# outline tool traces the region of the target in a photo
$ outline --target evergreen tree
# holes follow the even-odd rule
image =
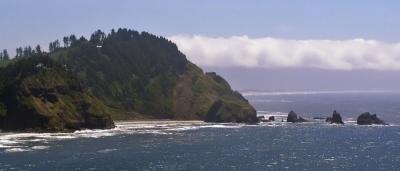
[[[49,50],[51,52],[53,52],[59,48],[60,48],[60,44],[59,40],[55,40],[55,41],[50,43]],[[51,50],[50,48],[51,46]]]
[[[18,58],[22,57],[23,53],[23,51],[22,47],[18,47],[16,50],[16,58]]]
[[[66,36],[66,37],[63,38],[64,47],[69,47],[70,43],[70,38]]]
[[[38,54],[42,54],[42,51],[40,45],[37,45],[35,49],[36,49],[36,53]]]
[[[5,60],[9,60],[10,59],[9,56],[8,52],[5,48],[2,53],[3,54],[2,59]]]
[[[54,52],[55,50],[54,46],[54,42],[50,42],[49,45],[49,49],[48,47],[49,51],[50,52]]]
[[[77,39],[75,35],[72,34],[69,38],[70,42],[70,46],[71,46],[76,43]]]
[[[87,42],[87,39],[85,37],[82,36],[79,38],[79,42],[83,43],[81,42]]]
[[[30,52],[31,51],[27,48],[29,47],[24,47],[23,51],[22,56],[25,57],[29,56]]]
[[[98,30],[96,31],[91,35],[90,42],[97,44],[97,45],[101,45],[106,37],[104,32],[100,31],[102,30]]]
[[[25,57],[30,57],[35,53],[32,49],[31,46],[28,46],[24,48],[22,52],[22,56]]]
[[[60,48],[60,44],[59,40],[56,40],[54,43],[55,46],[53,47],[57,48],[55,49]]]

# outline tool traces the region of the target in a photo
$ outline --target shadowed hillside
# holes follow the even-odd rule
[[[24,131],[28,130],[35,131],[68,131],[85,128],[112,128],[114,125],[106,106],[89,92],[73,74],[69,72],[62,66],[43,54],[38,54],[29,58],[20,59],[4,68],[0,69],[0,129],[5,130],[19,130]]]

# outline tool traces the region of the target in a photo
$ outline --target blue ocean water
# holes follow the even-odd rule
[[[209,124],[197,121],[189,122],[166,121],[118,122],[117,128],[110,130],[86,130],[73,133],[50,133],[46,134],[26,133],[15,134],[9,133],[0,133],[0,170],[400,170],[400,129],[397,109],[400,103],[400,95],[389,93],[361,93],[315,94],[258,95],[246,96],[259,111],[259,115],[282,115],[293,109],[302,116],[309,117],[330,115],[333,109],[338,110],[345,119],[346,125],[331,125],[318,120],[308,123],[293,124],[279,121],[257,125],[231,124]],[[370,110],[392,125],[386,126],[358,126],[353,122],[359,113]]]
[[[323,117],[332,116],[333,110],[337,110],[345,120],[351,120],[355,121],[360,114],[364,112],[368,112],[377,114],[382,119],[389,123],[400,124],[400,93],[396,92],[374,91],[323,91],[321,92],[292,92],[284,93],[280,92],[266,93],[245,93],[250,95],[246,96],[253,106],[262,114],[279,113],[286,115],[291,110],[293,110],[301,116],[312,118],[313,117]]]

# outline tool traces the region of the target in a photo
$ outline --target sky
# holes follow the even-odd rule
[[[400,89],[399,77],[400,73],[400,21],[400,1],[394,0],[337,0],[333,1],[311,0],[249,0],[245,1],[233,0],[204,0],[200,1],[178,0],[114,0],[38,0],[34,1],[18,0],[0,0],[0,49],[7,48],[13,55],[17,46],[34,45],[39,44],[46,48],[49,42],[70,34],[89,36],[95,29],[109,30],[122,27],[143,31],[166,37],[177,43],[179,49],[185,53],[189,59],[208,71],[217,71],[231,82],[234,89],[281,90],[336,90],[361,89],[365,90],[378,89]]]

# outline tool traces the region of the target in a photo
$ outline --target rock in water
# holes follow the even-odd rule
[[[275,117],[274,116],[270,116],[268,120],[271,121],[275,121]]]
[[[307,120],[301,117],[299,117],[297,121],[298,122],[307,122]]]
[[[374,124],[385,125],[386,123],[382,120],[377,117],[376,114],[371,115],[369,112],[366,112],[362,114],[357,118],[357,124],[360,125],[370,125]]]
[[[296,113],[294,111],[290,111],[287,117],[287,122],[293,122],[291,123],[300,122],[307,122],[307,120],[303,119],[305,118],[299,117],[298,117]]]
[[[340,114],[335,111],[337,110],[334,110],[332,116],[332,117],[327,118],[327,119],[326,121],[331,123],[332,125],[332,123],[339,124],[344,124],[344,122],[343,122]]]
[[[270,122],[275,121],[275,117],[273,116],[268,117],[268,119],[263,116],[262,117],[258,117],[261,122]]]
[[[297,122],[298,118],[296,113],[294,111],[290,111],[287,117],[287,122],[294,122],[292,123]]]
[[[328,122],[332,122],[332,117],[327,117],[325,121]]]

